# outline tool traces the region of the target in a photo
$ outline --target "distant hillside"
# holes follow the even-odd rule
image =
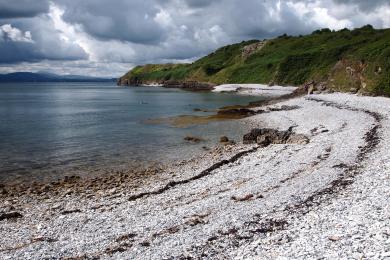
[[[113,79],[109,79],[92,77],[75,75],[60,75],[48,73],[42,73],[20,72],[15,72],[17,73],[0,74],[0,82],[106,82],[113,81]]]
[[[233,83],[267,83],[283,85],[294,85],[298,86],[313,81],[315,85],[331,88],[337,91],[349,91],[353,89],[360,92],[381,95],[390,95],[390,29],[377,30],[368,25],[361,28],[353,30],[344,29],[336,32],[326,29],[318,30],[307,36],[293,36],[283,35],[277,38],[265,41],[252,40],[223,47],[191,64],[170,64],[137,66],[118,80],[118,84],[123,85],[143,84],[155,82],[160,83],[171,83],[200,82],[212,84]]]

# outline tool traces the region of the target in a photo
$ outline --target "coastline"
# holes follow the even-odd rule
[[[5,259],[26,257],[36,259],[46,257],[63,258],[67,257],[94,258],[148,258],[152,259],[193,257],[220,257],[242,259],[253,257],[270,258],[284,257],[293,258],[315,257],[321,254],[327,258],[386,256],[389,252],[389,227],[385,220],[390,218],[389,207],[385,201],[389,196],[389,177],[390,161],[387,144],[390,139],[389,99],[378,97],[362,97],[346,94],[323,94],[297,97],[254,108],[270,112],[257,114],[240,120],[254,128],[266,127],[282,130],[294,127],[294,133],[306,135],[311,141],[307,144],[274,144],[264,147],[253,144],[241,144],[221,146],[196,158],[166,167],[157,167],[88,181],[71,178],[60,183],[39,187],[40,193],[18,190],[5,192],[2,186],[1,207],[2,216],[15,212],[21,214],[0,221],[1,235],[0,257]],[[295,109],[282,109],[283,105]]]

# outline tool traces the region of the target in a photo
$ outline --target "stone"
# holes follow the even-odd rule
[[[186,136],[184,139],[184,140],[189,142],[198,143],[202,141],[203,141],[203,139],[198,137],[192,136]]]
[[[306,144],[310,142],[309,138],[302,134],[294,134],[292,135],[288,138],[288,139],[286,143],[291,144],[295,143],[296,144]]]
[[[242,201],[246,201],[250,200],[254,198],[254,195],[252,194],[248,194],[242,197],[232,196],[231,199],[235,201],[242,202]]]
[[[264,128],[262,129],[252,129],[250,133],[243,135],[243,143],[246,144],[256,143],[263,146],[267,146],[271,144],[290,144],[294,143],[305,144],[309,142],[309,138],[304,135],[300,134],[296,134],[292,132],[292,127],[285,131],[279,131],[275,129]]]
[[[310,85],[308,88],[308,95],[310,95],[314,93],[314,85]]]
[[[148,247],[150,246],[150,242],[148,241],[144,241],[140,243],[141,246]]]
[[[319,83],[319,85],[317,86],[317,90],[319,91],[323,91],[327,89],[327,84],[324,82],[323,82]]]
[[[12,212],[0,214],[0,221],[8,219],[14,219],[21,218],[24,216],[20,213],[15,211],[16,212]]]
[[[315,82],[313,81],[309,81],[311,82],[306,82],[308,83],[304,84],[304,88],[307,92],[308,95],[313,94],[313,93],[315,89]]]
[[[338,241],[342,238],[338,236],[331,236],[327,238],[331,241],[335,241],[333,242]]]
[[[355,94],[359,91],[358,90],[357,88],[351,88],[350,91],[350,93]]]
[[[221,137],[220,138],[220,142],[223,143],[229,142],[229,138],[227,136],[223,136]]]

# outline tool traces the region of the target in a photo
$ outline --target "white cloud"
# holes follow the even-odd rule
[[[171,16],[166,10],[162,9],[160,9],[160,10],[156,15],[154,18],[154,22],[155,21],[162,26],[168,28],[173,26],[173,21]]]
[[[5,41],[7,40],[17,42],[26,42],[33,43],[32,36],[30,31],[26,31],[24,32],[17,28],[11,26],[11,24],[5,24],[1,26],[0,27],[0,41]]]

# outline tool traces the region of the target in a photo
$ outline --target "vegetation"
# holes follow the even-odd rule
[[[255,40],[243,42],[223,47],[191,64],[170,64],[137,66],[121,78],[134,82],[190,81],[206,82],[215,84],[232,83],[267,83],[271,82],[281,85],[302,85],[309,81],[326,84],[330,88],[340,91],[348,91],[352,88],[368,93],[383,95],[390,95],[390,29],[376,30],[370,24],[361,28],[351,30],[345,29],[338,31],[332,31],[328,29],[317,30],[310,35],[296,37],[285,35],[263,42]]]

